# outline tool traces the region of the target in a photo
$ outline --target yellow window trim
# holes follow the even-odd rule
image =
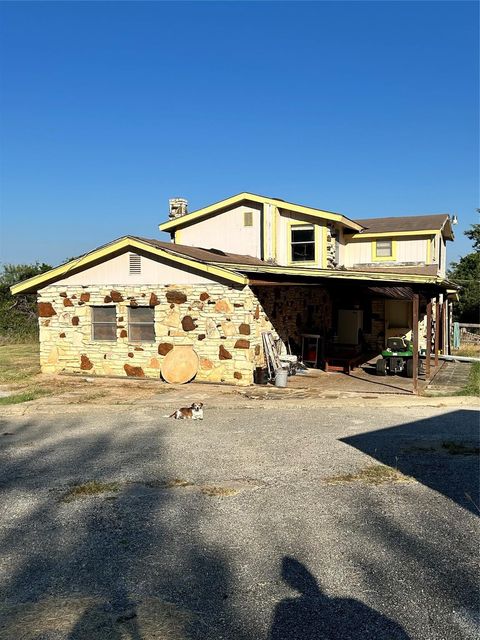
[[[77,259],[26,280],[11,287],[10,290],[13,295],[37,290],[41,285],[68,275],[70,271],[85,268],[97,261],[123,249],[133,248],[139,249],[178,264],[193,268],[197,270],[235,283],[244,285],[248,284],[248,278],[243,275],[216,265],[205,264],[189,258],[172,254],[162,249],[157,248],[133,238],[126,236],[110,244],[95,250]]]
[[[316,224],[303,221],[292,220],[288,220],[287,225],[287,264],[292,266],[299,265],[318,265],[318,254],[320,234],[320,227]],[[315,257],[313,261],[292,261],[291,240],[291,229],[296,226],[313,226],[314,230],[314,241]]]
[[[390,238],[386,238],[383,240],[390,240],[392,245],[392,252],[391,256],[383,257],[377,255],[377,242],[374,240],[372,243],[372,262],[385,262],[387,261],[392,262],[396,262],[397,249],[396,240]]]
[[[178,227],[187,226],[202,218],[239,203],[246,200],[260,204],[270,204],[279,209],[283,209],[298,213],[302,213],[317,218],[339,222],[349,228],[359,231],[364,227],[341,214],[327,211],[263,196],[256,195],[249,192],[243,192],[236,195],[220,201],[206,207],[202,208],[173,220],[169,220],[159,225],[160,231],[168,231]]]

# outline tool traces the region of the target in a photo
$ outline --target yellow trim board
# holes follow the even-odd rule
[[[315,208],[296,204],[273,198],[258,195],[248,192],[243,192],[175,219],[164,222],[159,225],[160,231],[167,231],[179,227],[188,225],[200,219],[218,211],[239,203],[244,200],[247,200],[261,204],[270,204],[279,209],[283,209],[312,216],[318,218],[339,222],[352,229],[359,231],[364,228],[362,226],[341,214],[330,212]]]
[[[322,266],[325,270],[328,266],[328,230],[326,224],[323,228],[322,237]]]
[[[397,258],[397,245],[395,240],[391,238],[386,238],[382,241],[389,240],[391,241],[391,256],[377,256],[377,242],[375,239],[371,244],[371,249],[372,253],[371,256],[372,262],[384,262],[388,261],[391,262],[395,262]]]
[[[416,236],[435,235],[439,230],[421,230],[419,231],[407,231],[389,232],[367,233],[344,234],[347,242],[366,239],[386,237],[389,238],[411,236]]]
[[[272,265],[258,266],[235,264],[235,268],[239,271],[244,271],[248,273],[251,278],[253,274],[263,274],[290,275],[305,276],[315,278],[349,279],[354,280],[388,281],[390,282],[394,281],[408,283],[433,284],[445,284],[445,279],[439,276],[434,275],[402,274],[394,272],[394,268],[377,272],[367,271],[345,271],[334,269],[324,269],[308,267],[303,269],[301,267]]]
[[[70,271],[86,268],[93,263],[114,253],[128,248],[139,249],[151,254],[197,270],[239,284],[248,285],[248,277],[218,265],[206,264],[192,259],[177,255],[130,237],[126,236],[93,251],[77,259],[64,264],[49,271],[38,275],[12,286],[10,290],[13,295],[21,293],[36,291],[42,284],[53,281],[69,274]]]

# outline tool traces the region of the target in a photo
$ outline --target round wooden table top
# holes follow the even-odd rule
[[[199,359],[197,354],[194,350],[192,346],[188,345],[183,346],[181,345],[173,348],[165,357],[161,366],[161,373],[164,380],[169,383],[174,384],[183,384],[189,382],[197,373],[199,365]]]

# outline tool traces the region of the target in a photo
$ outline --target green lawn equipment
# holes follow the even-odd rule
[[[409,378],[413,378],[413,347],[411,342],[401,337],[392,337],[387,340],[387,348],[381,354],[382,357],[377,360],[376,365],[376,374],[382,376],[389,374],[393,375],[402,373]]]

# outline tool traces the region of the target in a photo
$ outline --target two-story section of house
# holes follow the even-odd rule
[[[256,370],[266,365],[264,334],[271,332],[287,348],[315,365],[327,368],[328,359],[379,353],[390,336],[405,336],[413,331],[415,317],[427,317],[435,299],[436,316],[442,323],[443,347],[448,333],[449,302],[442,308],[452,286],[445,278],[445,242],[454,238],[449,215],[419,216],[355,220],[338,213],[245,192],[189,213],[184,198],[170,199],[169,219],[158,227],[170,235],[170,241],[131,235],[116,239],[73,260],[12,287],[12,293],[37,293],[38,299],[41,371],[160,378],[170,361],[188,352],[198,363],[195,380],[247,385],[253,383]],[[310,341],[314,340],[315,352],[313,356]]]
[[[403,268],[428,267],[425,272],[445,277],[446,267],[446,242],[453,239],[451,219],[447,214],[379,218],[352,220],[341,214],[245,192],[187,214],[185,199],[170,200],[170,220],[159,225],[160,230],[170,233],[172,241],[179,245],[218,249],[224,252],[251,256],[279,266],[294,266],[319,269],[385,270],[391,268]]]
[[[446,214],[416,216],[377,218],[356,220],[363,228],[361,232],[345,234],[344,267],[349,268],[357,268],[372,267],[378,269],[390,267],[405,267],[426,266],[439,275],[446,276],[446,242],[454,239],[450,217]]]

